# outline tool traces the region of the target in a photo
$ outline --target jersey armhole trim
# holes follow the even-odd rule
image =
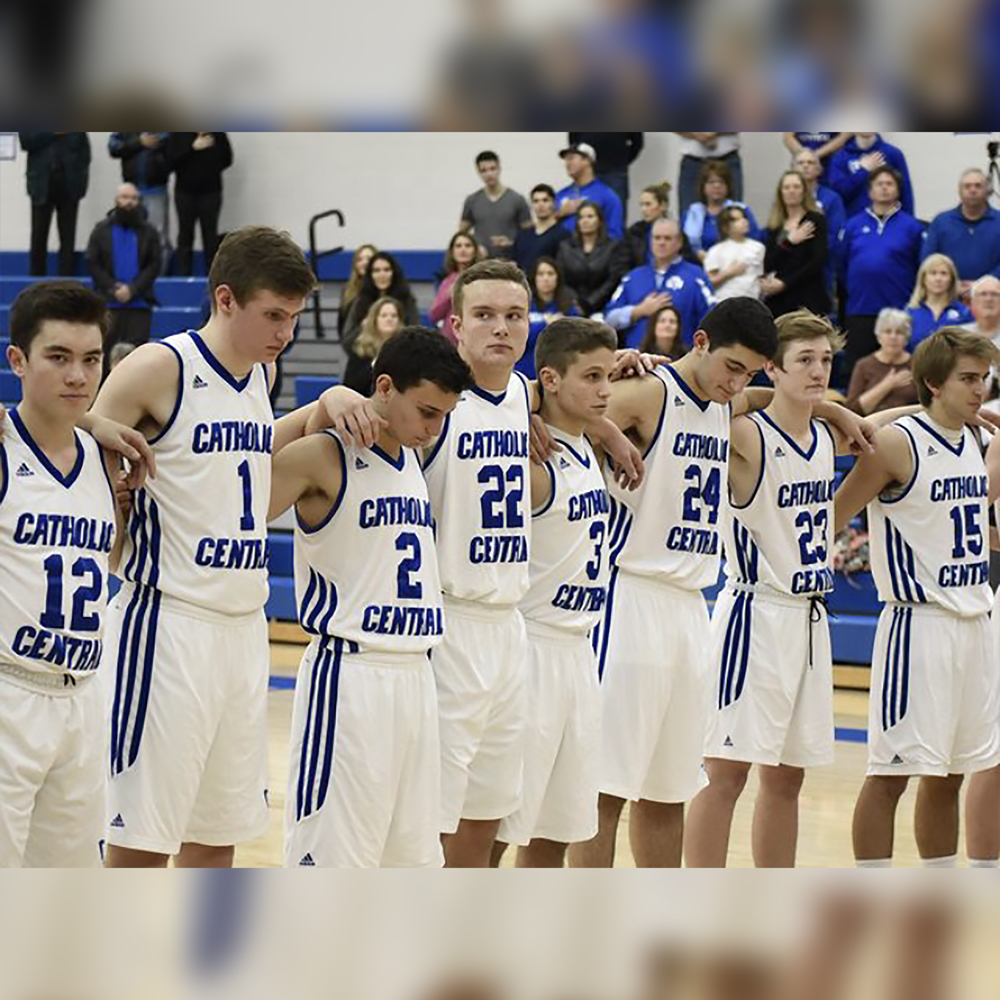
[[[2,441],[0,441],[0,505],[3,501],[9,488],[9,465],[5,447]]]
[[[446,416],[439,436],[423,463],[422,467],[425,472],[428,469],[437,456],[446,439],[450,425],[451,413],[449,412]]]
[[[327,514],[320,523],[314,526],[309,526],[304,523],[299,516],[297,502],[295,506],[296,524],[303,533],[307,535],[315,534],[322,530],[328,525],[339,509],[343,500],[346,490],[348,473],[345,447],[337,435],[328,430],[322,432],[336,443],[340,453],[342,469],[342,479],[339,492]]]
[[[104,449],[95,441],[97,454],[108,485],[111,497],[113,516],[117,524],[117,499],[108,469],[107,458]]]
[[[154,437],[147,442],[152,445],[160,442],[173,425],[179,412],[183,397],[184,387],[184,369],[183,360],[180,353],[173,345],[166,341],[159,341],[162,345],[170,349],[176,357],[178,364],[178,389],[177,394],[172,412],[166,423]]]
[[[643,454],[643,459],[647,458],[657,442],[662,430],[665,418],[670,392],[666,380],[659,376],[655,376],[662,387],[663,391],[663,399],[661,407],[661,412],[658,421],[657,426],[648,446]]]
[[[760,469],[757,480],[747,501],[743,504],[736,504],[730,496],[730,504],[734,510],[745,510],[750,507],[756,498],[764,477],[766,465],[766,448],[763,429],[758,421],[754,419],[751,414],[746,415],[756,428],[760,439],[761,453],[761,460]]]
[[[550,484],[550,495],[547,501],[538,509],[531,512],[532,519],[539,518],[552,508],[556,495],[556,476],[550,460],[545,462],[545,468],[549,476]]]
[[[887,498],[881,493],[877,499],[884,504],[896,504],[906,497],[911,490],[917,479],[919,472],[919,451],[912,433],[908,428],[901,424],[889,424],[889,426],[896,426],[905,433],[909,443],[913,457],[913,472],[909,482],[905,486],[897,496],[891,498]]]

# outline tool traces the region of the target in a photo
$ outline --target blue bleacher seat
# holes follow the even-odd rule
[[[324,390],[333,386],[341,384],[339,377],[297,376],[295,380],[296,407],[301,407],[317,400]]]
[[[20,379],[8,370],[0,370],[0,403],[7,404],[15,404],[21,401],[21,384]]]
[[[5,337],[0,337],[0,370],[9,370],[9,364],[7,358],[7,349],[10,343],[9,339]]]
[[[266,616],[271,619],[293,622],[297,620],[297,607],[295,599],[294,580],[287,578],[281,578],[272,576],[270,580],[270,596],[265,608]]]
[[[288,531],[271,531],[269,535],[269,570],[272,578],[294,577],[293,549],[293,533]]]

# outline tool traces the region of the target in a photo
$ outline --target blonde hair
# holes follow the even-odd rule
[[[372,244],[363,244],[356,249],[352,258],[350,276],[343,290],[341,298],[341,308],[346,315],[347,308],[359,294],[364,279],[362,275],[358,274],[357,263],[363,251],[370,250],[374,256],[378,249]]]
[[[777,368],[782,368],[785,351],[791,343],[798,341],[809,341],[826,338],[835,354],[846,345],[846,336],[825,317],[803,308],[782,315],[775,320],[778,339],[777,351],[772,359]]]
[[[820,211],[810,190],[808,182],[800,172],[792,168],[783,172],[779,178],[776,188],[775,198],[768,222],[768,228],[774,230],[782,229],[789,218],[782,197],[781,190],[784,179],[789,176],[795,176],[800,180],[803,186],[803,210],[810,212]]]
[[[928,385],[939,387],[948,379],[963,355],[984,361],[993,366],[1000,364],[1000,351],[989,338],[975,332],[952,326],[940,327],[934,334],[921,342],[915,350],[911,364],[912,374],[921,406],[929,407],[934,397]]]
[[[908,308],[917,308],[926,300],[927,294],[924,282],[927,271],[932,267],[938,265],[945,265],[951,274],[951,281],[948,292],[948,300],[952,301],[958,298],[960,287],[960,279],[955,265],[951,258],[942,253],[932,253],[922,261],[918,270],[914,289],[908,304]]]
[[[377,357],[385,340],[378,329],[377,322],[380,311],[385,305],[391,305],[396,309],[400,322],[401,329],[405,322],[403,306],[396,299],[389,296],[382,296],[373,303],[363,321],[358,336],[355,341],[352,349],[358,357],[373,360]]]

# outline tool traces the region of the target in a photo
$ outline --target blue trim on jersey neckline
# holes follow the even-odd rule
[[[553,439],[559,443],[571,453],[583,467],[589,469],[591,465],[590,456],[581,455],[569,442],[562,438],[553,435]]]
[[[712,400],[702,400],[693,390],[672,365],[665,365],[664,367],[673,377],[683,392],[705,413],[711,404]]]
[[[406,457],[406,449],[401,445],[399,459],[394,459],[376,443],[371,446],[370,450],[388,464],[398,471],[402,471],[405,465]]]
[[[482,388],[477,385],[472,385],[470,391],[489,402],[495,406],[500,405],[505,399],[508,391],[506,388],[501,394],[496,394],[492,393],[487,390]]]
[[[818,442],[818,437],[814,420],[810,419],[810,428],[812,436],[812,442],[808,451],[804,451],[795,440],[784,431],[764,410],[757,411],[764,420],[785,439],[788,444],[805,460],[811,460],[816,450]]]
[[[30,435],[15,407],[9,414],[13,423],[22,439],[42,465],[57,482],[65,488],[72,487],[82,470],[85,454],[85,450],[78,434],[74,431],[74,439],[76,443],[77,455],[74,466],[68,474],[64,475],[56,468]]]
[[[913,421],[923,428],[927,432],[935,438],[953,454],[960,457],[963,451],[966,437],[964,426],[962,436],[957,447],[950,442],[916,415],[911,415]]]
[[[216,373],[237,392],[242,392],[249,384],[253,376],[253,369],[241,380],[237,380],[214,355],[197,332],[192,330],[189,335],[205,360]]]

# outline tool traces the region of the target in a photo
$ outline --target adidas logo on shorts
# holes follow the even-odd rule
[[[785,453],[783,449],[779,446],[775,450],[774,454],[776,458],[780,458],[785,457]]]
[[[891,765],[901,765],[905,763],[899,754],[895,754],[891,762]]]
[[[727,748],[733,748],[734,744],[731,736],[727,736],[724,742],[723,746]]]
[[[120,813],[111,821],[110,825],[112,828],[123,829],[125,825],[124,821]]]
[[[935,449],[933,445],[929,445],[927,452],[927,457],[933,456],[938,454],[937,450]]]
[[[16,471],[15,475],[18,477],[30,477],[35,475],[34,471],[25,463],[23,461]]]
[[[315,862],[311,854],[312,853],[308,853],[299,861],[299,866],[310,867],[315,867]]]
[[[197,389],[208,387],[208,383],[201,378],[199,374],[195,374],[194,378],[192,382],[192,388]]]
[[[355,470],[361,470],[369,468],[368,464],[361,459],[363,458],[357,457],[355,463]]]

